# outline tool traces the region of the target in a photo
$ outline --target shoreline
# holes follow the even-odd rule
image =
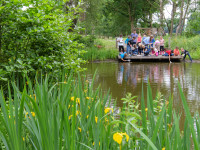
[[[88,63],[96,63],[107,62],[105,63],[110,62],[118,62],[118,60],[116,59],[107,59],[105,60],[100,60],[88,61]],[[189,60],[185,60],[185,63],[200,63],[200,60],[193,60],[192,62]],[[184,61],[179,62],[182,63],[184,63]],[[153,62],[152,61],[152,63],[153,63]],[[161,63],[162,63],[162,62],[161,61]]]

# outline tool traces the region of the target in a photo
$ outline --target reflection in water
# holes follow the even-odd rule
[[[137,96],[140,100],[142,85],[143,81],[144,92],[146,94],[148,79],[151,85],[154,99],[158,91],[162,93],[167,100],[169,98],[170,92],[173,96],[174,102],[174,107],[178,111],[182,111],[182,104],[178,90],[178,82],[180,82],[192,113],[193,115],[197,111],[199,111],[200,84],[199,83],[200,78],[199,71],[200,64],[194,63],[171,63],[173,64],[167,63],[92,63],[94,64],[89,64],[84,67],[88,68],[86,73],[89,79],[91,78],[97,68],[97,73],[95,83],[96,88],[100,83],[102,88],[106,93],[110,89],[113,99],[117,99],[117,105],[122,106],[121,98],[125,97],[126,93],[130,92],[132,95]]]

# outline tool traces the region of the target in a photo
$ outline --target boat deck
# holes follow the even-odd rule
[[[142,61],[157,62],[165,62],[169,61],[169,57],[167,56],[161,56],[163,55],[155,56],[145,56],[139,55],[137,56],[127,56],[123,59],[125,60],[132,61],[137,61],[137,62],[139,61],[144,62]],[[180,62],[183,58],[183,56],[171,56],[170,59],[172,62]],[[121,61],[120,56],[118,56],[118,60]]]

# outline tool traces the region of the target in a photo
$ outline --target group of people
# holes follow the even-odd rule
[[[119,38],[117,38],[117,40],[119,48],[119,54],[122,60],[124,61],[124,59],[123,58],[128,55],[131,56],[139,56],[143,54],[145,56],[149,56],[153,55],[158,56],[158,55],[169,56],[169,60],[171,63],[170,59],[170,56],[178,56],[180,55],[179,48],[177,47],[173,50],[169,50],[163,47],[165,42],[162,36],[160,36],[159,40],[158,38],[154,39],[154,36],[147,37],[146,35],[143,35],[143,38],[140,33],[138,34],[137,34],[135,29],[134,32],[129,35],[127,39],[123,43],[123,38],[121,34]],[[181,48],[181,55],[184,54],[184,59],[183,57],[184,61],[187,54],[192,62],[192,59],[188,51]],[[126,48],[124,48],[124,43],[126,46]]]

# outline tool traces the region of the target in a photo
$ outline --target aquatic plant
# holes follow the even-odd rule
[[[111,96],[109,92],[103,96],[99,86],[95,91],[93,88],[94,79],[89,81],[79,75],[68,74],[62,77],[61,81],[54,84],[47,77],[32,84],[27,76],[26,80],[30,84],[24,84],[24,90],[20,91],[13,81],[11,88],[8,83],[8,96],[6,97],[1,89],[0,95],[1,113],[0,117],[1,125],[0,129],[1,149],[23,150],[24,149],[42,149],[46,150],[57,149],[110,149],[173,149],[189,149],[193,147],[199,149],[200,130],[199,115],[191,116],[189,109],[182,91],[179,84],[179,90],[186,116],[183,132],[179,125],[180,115],[173,112],[173,99],[171,95],[166,101],[159,92],[154,100],[152,96],[151,88],[149,83],[147,90],[147,99],[144,99],[144,92],[142,87],[142,91],[141,100],[129,93],[123,100],[123,108],[118,108],[110,105]]]

